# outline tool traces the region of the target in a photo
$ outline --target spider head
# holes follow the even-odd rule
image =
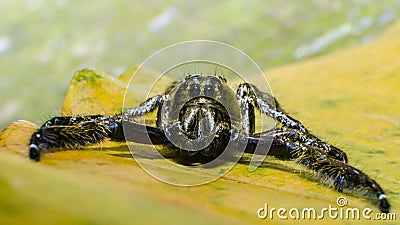
[[[224,106],[228,111],[230,116],[238,117],[239,110],[237,104],[236,96],[234,91],[227,83],[225,78],[219,76],[207,75],[194,74],[186,76],[184,80],[177,82],[168,88],[165,94],[169,96],[170,98],[164,106],[165,106],[164,110],[170,115],[178,115],[180,112],[183,106],[187,106],[195,104],[199,106],[205,104],[209,106],[218,103]],[[176,118],[169,118],[170,122],[178,119]],[[197,99],[203,99],[201,100],[195,100]]]
[[[184,80],[177,83],[171,88],[170,88],[167,93],[171,99],[164,104],[164,109],[161,113],[167,112],[170,116],[169,121],[182,121],[182,118],[189,118],[195,111],[198,111],[198,115],[203,118],[211,112],[213,118],[216,118],[216,115],[220,113],[224,114],[224,118],[230,118],[234,120],[240,117],[240,110],[238,107],[236,96],[234,91],[227,83],[226,79],[220,76],[194,74],[186,76]],[[178,119],[178,115],[183,117]]]
[[[174,98],[177,107],[180,108],[179,113],[179,120],[182,126],[181,133],[185,135],[190,139],[200,139],[205,136],[216,135],[219,131],[221,124],[225,122],[230,124],[230,117],[224,105],[220,102],[224,92],[230,90],[226,82],[226,79],[219,76],[194,74],[186,76],[186,77],[177,88]]]
[[[197,74],[187,75],[184,81],[180,84],[177,93],[193,98],[201,96],[205,96],[214,99],[219,98],[227,85],[226,79],[220,76],[204,75]]]

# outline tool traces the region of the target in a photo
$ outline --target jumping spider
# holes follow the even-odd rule
[[[187,76],[184,80],[175,82],[162,93],[148,99],[137,107],[126,110],[122,113],[111,116],[96,115],[86,116],[70,116],[54,117],[43,124],[31,137],[29,148],[29,158],[38,162],[42,153],[50,149],[77,148],[100,142],[107,138],[116,141],[130,141],[138,143],[157,145],[171,145],[170,137],[183,137],[187,140],[195,140],[212,135],[213,141],[202,149],[193,149],[173,147],[181,158],[189,160],[198,160],[204,163],[215,159],[222,153],[229,142],[233,141],[245,143],[244,153],[253,153],[258,143],[262,141],[261,136],[266,135],[272,138],[272,145],[267,154],[283,160],[295,160],[300,164],[314,171],[322,177],[332,180],[334,189],[341,191],[345,189],[353,189],[357,187],[366,188],[375,193],[379,201],[379,207],[382,212],[389,212],[390,206],[382,189],[376,182],[361,171],[347,164],[347,156],[343,151],[321,140],[306,129],[303,124],[285,113],[278,103],[276,99],[269,94],[262,92],[254,85],[247,83],[243,83],[238,86],[236,93],[228,86],[225,77],[195,74]],[[280,125],[270,130],[255,134],[255,109],[277,121]],[[156,127],[135,122],[135,118],[148,114],[157,109]],[[224,105],[219,102],[229,103]]]

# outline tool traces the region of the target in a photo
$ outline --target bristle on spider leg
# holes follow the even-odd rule
[[[330,158],[324,151],[316,147],[306,145],[302,143],[292,142],[288,141],[287,147],[291,150],[292,157],[295,158],[298,163],[314,171],[323,176],[327,177],[327,179],[333,180],[333,185],[335,189],[341,192],[345,189],[364,188],[373,191],[376,195],[379,201],[379,207],[382,212],[386,213],[390,211],[390,205],[382,189],[373,179],[369,178],[366,174],[354,167],[335,159]]]
[[[74,117],[54,117],[43,124],[31,137],[29,145],[29,158],[35,161],[39,161],[42,154],[51,151],[59,151],[65,149],[81,148],[88,145],[101,142],[110,135],[110,130],[107,125],[109,118],[96,115],[92,116],[88,116],[82,117],[78,116]]]

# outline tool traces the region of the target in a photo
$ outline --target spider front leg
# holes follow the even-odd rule
[[[344,189],[352,189],[360,187],[369,189],[375,193],[379,201],[379,207],[382,212],[389,212],[390,208],[390,205],[382,189],[378,184],[378,183],[356,168],[332,157],[323,149],[317,146],[315,146],[299,141],[300,131],[294,129],[282,128],[278,128],[266,133],[267,137],[272,137],[272,145],[267,154],[278,157],[280,159],[295,159],[300,164],[316,172],[320,175],[327,178],[333,182],[333,186],[336,190],[341,191]],[[248,144],[245,152],[249,153],[253,153],[258,144],[262,144],[263,140],[256,134],[248,138]]]
[[[111,116],[94,115],[86,116],[76,116],[54,117],[43,124],[31,137],[29,147],[29,158],[35,161],[39,161],[42,153],[51,150],[56,150],[79,148],[101,142],[107,138],[116,141],[125,141],[125,140],[148,144],[156,143],[165,143],[167,140],[163,132],[155,128],[134,122],[133,119],[136,116],[140,116],[150,112],[156,108],[162,95],[148,99],[137,107],[128,110],[124,113]],[[129,135],[125,139],[124,130],[124,125],[128,130]]]
[[[77,116],[55,117],[46,122],[33,134],[30,140],[29,151],[29,158],[35,161],[39,161],[42,153],[50,149],[73,148],[77,148],[102,141],[110,134],[110,130],[105,122],[111,118],[98,115],[93,115],[91,116]]]
[[[287,127],[294,128],[298,129],[302,131],[307,131],[303,124],[299,121],[286,114],[280,106],[278,102],[274,97],[267,93],[261,91],[253,85],[248,83],[244,83],[238,86],[237,93],[237,97],[239,104],[245,106],[241,109],[250,108],[247,104],[251,104],[260,110],[260,112],[278,121]]]
[[[346,163],[348,162],[347,156],[343,151],[336,147],[324,142],[314,135],[309,132],[301,122],[286,114],[282,108],[279,105],[278,101],[271,95],[263,92],[253,85],[244,82],[243,84],[239,85],[236,96],[241,109],[243,118],[241,122],[242,130],[249,136],[253,135],[254,131],[254,108],[260,109],[260,112],[272,118],[281,123],[283,127],[292,128],[291,131],[296,140],[309,145],[318,147],[326,152],[329,156]]]
[[[121,114],[124,120],[129,120],[129,121],[135,118],[135,117],[142,116],[153,111],[162,104],[164,96],[166,95],[160,94],[158,95],[157,95],[148,99],[142,103],[138,106],[127,110]]]

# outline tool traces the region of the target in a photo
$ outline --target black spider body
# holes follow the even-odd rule
[[[213,160],[223,152],[230,139],[230,132],[232,128],[232,123],[236,123],[240,117],[237,107],[235,94],[231,88],[226,84],[226,80],[220,77],[210,76],[191,75],[183,81],[175,83],[167,89],[165,96],[169,96],[159,103],[157,117],[157,127],[165,132],[167,137],[176,139],[175,144],[184,143],[188,139],[200,145],[196,148],[188,148],[184,149],[180,148],[179,151],[182,157],[189,158],[193,156],[197,157],[200,154],[204,156],[202,162]],[[204,138],[210,138],[211,142],[207,145],[201,146]],[[230,104],[221,105],[221,102]],[[237,114],[232,114],[233,111]]]
[[[187,160],[188,164],[192,162],[208,163],[221,155],[229,143],[236,143],[244,147],[244,152],[255,154],[267,154],[283,160],[295,160],[300,164],[312,170],[325,179],[332,181],[334,188],[340,192],[344,189],[365,188],[375,193],[379,202],[379,207],[382,212],[389,212],[390,206],[382,189],[376,182],[361,171],[347,164],[348,160],[346,154],[341,150],[321,140],[306,129],[303,124],[285,113],[275,98],[268,94],[260,91],[256,86],[246,83],[240,84],[235,92],[227,85],[227,81],[221,77],[200,75],[196,74],[187,76],[184,80],[175,82],[163,93],[150,98],[136,107],[112,116],[93,115],[91,116],[55,117],[48,121],[32,135],[29,148],[29,156],[32,160],[39,161],[42,153],[51,149],[56,150],[81,147],[94,143],[100,142],[107,138],[116,141],[128,141],[156,145],[166,145],[173,148],[180,157]],[[255,134],[255,114],[256,110],[278,122],[278,127]],[[138,123],[137,118],[145,115],[157,109],[157,116],[156,127]],[[266,142],[265,136],[272,140],[272,147],[260,152],[256,150],[257,145]]]

